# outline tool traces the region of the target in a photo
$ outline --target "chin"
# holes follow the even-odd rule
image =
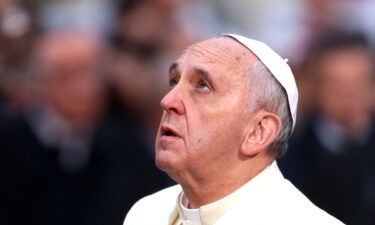
[[[168,172],[172,171],[177,170],[181,167],[182,163],[178,156],[173,152],[166,150],[160,150],[156,152],[155,162],[157,167],[161,170]]]

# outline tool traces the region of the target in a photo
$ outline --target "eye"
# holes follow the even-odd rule
[[[174,87],[178,84],[178,80],[175,78],[170,78],[169,81],[169,85],[170,87]]]
[[[202,90],[205,91],[210,91],[210,89],[206,82],[204,80],[200,80],[197,84],[197,88]]]

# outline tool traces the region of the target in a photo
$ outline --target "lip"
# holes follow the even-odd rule
[[[163,125],[162,127],[161,125],[160,132],[160,136],[164,138],[181,138],[180,134],[173,128],[169,126]]]

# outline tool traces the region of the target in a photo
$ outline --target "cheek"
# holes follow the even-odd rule
[[[229,163],[234,161],[238,156],[238,152],[240,145],[240,128],[233,125],[237,123],[220,122],[222,123],[209,124],[203,125],[201,129],[194,133],[194,142],[191,143],[188,149],[187,161],[189,162],[189,167],[194,168],[207,168],[204,170],[208,173],[215,172],[211,170],[215,170],[220,169],[222,165],[226,165]]]
[[[208,149],[215,149],[218,151],[230,149],[235,149],[240,146],[241,137],[243,130],[244,125],[243,114],[237,111],[227,110],[216,110],[210,111],[202,111],[199,115],[199,119],[195,126],[191,126],[190,135],[192,143],[190,143],[191,151],[208,151]]]
[[[221,96],[212,100],[211,102],[203,104],[202,105],[199,116],[200,123],[205,127],[209,128],[217,132],[226,132],[225,129],[234,128],[241,125],[241,120],[245,115],[245,107],[246,105],[244,101],[246,99],[242,99],[235,94],[227,96]]]
[[[223,154],[232,154],[240,145],[241,137],[245,123],[242,118],[245,118],[245,112],[246,102],[245,95],[238,90],[222,95],[212,95],[193,97],[191,99],[191,104],[186,105],[187,121],[186,119],[188,132],[187,146],[189,155],[194,155],[194,161],[200,162],[208,157],[211,158],[219,157]],[[210,152],[211,150],[215,150],[215,152]],[[232,152],[228,152],[228,150],[233,150]],[[205,154],[211,154],[208,156]]]

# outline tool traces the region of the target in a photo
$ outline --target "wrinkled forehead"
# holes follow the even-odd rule
[[[194,44],[188,47],[182,54],[179,59],[190,58],[196,58],[200,60],[204,63],[214,64],[218,64],[224,66],[228,69],[248,69],[254,62],[259,61],[255,55],[244,46],[231,38],[227,37],[217,37],[211,39],[205,40]]]

